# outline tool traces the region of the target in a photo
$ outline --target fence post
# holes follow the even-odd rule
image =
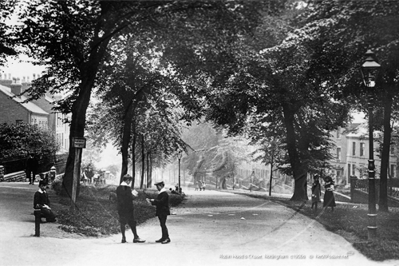
[[[350,176],[350,190],[351,202],[354,202],[354,196],[356,184],[357,178],[356,176]]]
[[[33,236],[39,237],[40,235],[40,231],[41,215],[41,211],[40,209],[36,209],[34,210],[35,222],[35,235]]]
[[[0,165],[0,181],[4,181],[4,166],[2,165]]]

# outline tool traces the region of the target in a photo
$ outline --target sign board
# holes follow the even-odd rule
[[[73,142],[72,144],[74,148],[86,148],[86,139],[84,138],[79,138],[75,137],[74,139],[73,137]]]

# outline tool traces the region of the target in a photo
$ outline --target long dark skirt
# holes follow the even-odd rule
[[[324,196],[323,207],[335,207],[336,205],[334,195],[332,191],[330,191],[326,190]]]

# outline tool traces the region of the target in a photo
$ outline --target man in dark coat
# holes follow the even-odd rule
[[[138,194],[136,190],[132,190],[130,186],[132,179],[130,175],[126,174],[122,179],[122,183],[118,186],[116,190],[117,200],[117,208],[119,217],[120,227],[122,235],[122,243],[126,243],[125,230],[126,224],[128,224],[132,231],[134,236],[133,243],[143,243],[146,241],[139,238],[136,227],[136,222],[134,216],[134,211],[133,200]]]
[[[30,154],[27,160],[26,165],[26,177],[29,178],[29,184],[34,184],[36,173],[37,175],[38,165],[39,165],[38,160],[32,155],[34,154]]]
[[[46,218],[47,223],[48,222],[54,222],[56,221],[56,217],[54,213],[52,211],[50,207],[50,201],[48,197],[48,195],[46,191],[47,183],[40,181],[39,184],[39,189],[34,195],[34,203],[33,205],[34,209],[40,209],[42,217]]]
[[[165,185],[163,181],[155,183],[155,185],[159,193],[156,199],[147,199],[148,202],[156,206],[156,215],[159,219],[162,232],[162,237],[158,240],[155,241],[158,243],[166,244],[171,242],[166,225],[167,216],[170,215],[169,198],[169,196],[166,189],[165,190]]]

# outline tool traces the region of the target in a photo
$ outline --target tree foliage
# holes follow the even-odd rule
[[[309,43],[317,44],[319,48],[313,57],[313,75],[324,80],[330,93],[337,99],[347,99],[355,108],[366,112],[369,117],[384,117],[371,120],[378,123],[371,123],[373,128],[383,128],[384,135],[383,139],[382,158],[380,176],[380,199],[379,206],[380,210],[387,211],[387,181],[391,136],[391,116],[397,112],[398,84],[398,62],[399,28],[395,26],[399,21],[399,4],[395,1],[380,0],[376,1],[366,0],[368,1],[315,1],[312,7],[313,11],[309,17],[316,29],[315,33]],[[367,49],[372,49],[376,53],[377,59],[381,66],[375,88],[366,88],[362,83],[359,70],[361,65],[365,60],[364,55]],[[373,107],[368,109],[369,105]]]
[[[22,124],[0,124],[0,143],[1,149],[0,160],[4,161],[23,158],[26,158],[28,154],[34,154],[37,156],[50,156],[55,154],[58,149],[58,147],[53,133],[49,131],[43,130],[34,125]]]
[[[165,27],[165,33],[174,33],[174,37],[181,33],[190,33],[196,28],[198,33],[203,29],[202,36],[210,36],[204,44],[208,43],[210,38],[215,38],[212,43],[224,46],[229,40],[228,36],[233,37],[238,33],[247,30],[251,27],[251,23],[246,23],[257,19],[257,12],[253,13],[258,5],[256,2],[240,2],[237,6],[235,2],[225,1],[110,1],[37,1],[29,2],[21,14],[21,20],[24,25],[17,32],[18,39],[23,46],[29,48],[28,53],[40,62],[48,66],[47,73],[34,82],[32,89],[28,91],[32,99],[36,98],[48,90],[53,92],[64,91],[69,92],[69,96],[59,103],[60,109],[72,112],[72,117],[70,131],[70,138],[84,136],[86,110],[89,104],[93,87],[96,85],[100,67],[106,62],[110,41],[131,31],[135,34],[145,33],[156,27]],[[70,195],[71,191],[74,156],[73,148],[71,145],[64,180],[64,185]],[[172,53],[183,60],[189,58],[182,48],[178,53]],[[198,16],[199,19],[187,24],[190,18]],[[181,42],[180,48],[186,42]],[[244,23],[232,23],[240,21]]]
[[[0,8],[1,12],[0,19],[0,66],[5,64],[7,56],[12,56],[17,54],[15,50],[13,39],[11,36],[10,24],[10,20],[14,11],[16,4],[17,0],[12,0],[8,1],[0,1]]]

